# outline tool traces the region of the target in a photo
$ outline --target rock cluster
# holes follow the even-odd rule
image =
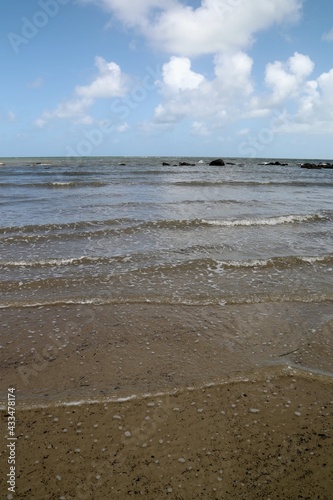
[[[333,164],[327,163],[321,163],[317,164],[311,163],[303,163],[302,165],[301,163],[301,168],[312,169],[333,169]]]

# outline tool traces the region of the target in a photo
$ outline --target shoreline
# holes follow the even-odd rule
[[[94,399],[88,396],[83,399],[71,399],[67,398],[38,401],[34,398],[23,400],[18,399],[15,407],[22,411],[43,410],[43,409],[63,407],[74,407],[94,405],[119,404],[135,401],[144,401],[153,398],[161,398],[176,397],[185,393],[189,393],[202,390],[208,390],[212,388],[241,384],[258,384],[263,382],[268,379],[276,379],[286,377],[295,377],[300,380],[313,381],[317,383],[329,384],[333,382],[333,374],[328,373],[324,373],[304,367],[294,366],[290,364],[281,363],[263,367],[238,375],[226,377],[209,382],[203,382],[193,386],[181,386],[167,389],[163,391],[147,392],[140,392],[123,396],[103,396]],[[6,406],[7,400],[4,398],[0,400],[0,412],[6,410]]]
[[[309,303],[287,303],[190,307],[186,306],[128,305],[87,306],[73,305],[47,307],[4,309],[2,313],[2,329],[0,359],[2,379],[0,395],[8,387],[15,386],[19,402],[42,402],[82,400],[118,399],[140,394],[167,392],[184,387],[195,387],[248,376],[261,368],[272,369],[276,366],[287,365],[323,375],[333,373],[332,358],[333,340],[332,336],[333,310],[331,302]]]

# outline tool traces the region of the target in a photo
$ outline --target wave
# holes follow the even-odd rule
[[[109,183],[100,181],[82,182],[83,181],[75,182],[55,182],[57,181],[49,183],[44,183],[36,184],[35,187],[58,188],[75,188],[96,187],[103,187],[109,185]]]
[[[214,266],[209,269],[213,271],[224,269],[236,268],[241,269],[251,268],[255,269],[262,268],[280,268],[280,269],[299,266],[306,264],[310,265],[317,264],[329,265],[333,264],[333,255],[324,255],[322,256],[294,256],[274,257],[267,259],[259,259],[243,261],[214,261],[217,269],[214,269]]]
[[[280,295],[267,295],[237,296],[222,298],[210,298],[201,300],[166,297],[158,297],[150,298],[142,296],[132,297],[118,297],[114,298],[98,297],[89,298],[81,297],[68,299],[64,298],[44,299],[34,302],[26,300],[4,301],[0,304],[0,309],[15,308],[28,308],[58,306],[75,305],[92,305],[90,306],[148,304],[152,306],[157,305],[176,306],[201,307],[239,305],[245,305],[269,303],[289,303],[293,302],[312,303],[333,302],[333,293],[319,293],[305,296],[301,294],[289,294],[284,293]]]
[[[71,239],[104,237],[113,233],[120,234],[131,234],[142,231],[169,230],[187,230],[192,228],[209,227],[234,228],[241,227],[274,226],[290,224],[315,223],[329,221],[333,218],[330,212],[313,214],[303,215],[290,215],[262,218],[213,220],[201,219],[171,219],[151,221],[145,221],[137,219],[112,219],[96,221],[82,221],[59,224],[31,225],[0,228],[1,242],[11,244],[18,242],[48,241],[54,239]]]
[[[289,224],[309,222],[320,222],[330,220],[328,213],[323,214],[319,214],[296,215],[290,215],[253,219],[233,219],[217,220],[197,219],[183,220],[179,219],[169,220],[163,220],[144,222],[135,226],[135,230],[142,229],[156,228],[161,229],[184,229],[193,227],[208,226],[230,227],[245,226],[260,226],[265,225],[273,226],[285,224]]]
[[[25,261],[27,260],[17,261],[0,261],[0,266],[5,267],[14,267],[12,268],[21,267],[25,268],[28,267],[33,267],[37,268],[42,267],[58,267],[62,266],[91,265],[102,263],[106,263],[109,264],[113,262],[128,262],[131,258],[128,256],[100,257],[80,256],[82,257],[64,258],[55,258],[47,260]]]
[[[281,256],[264,259],[242,260],[219,260],[207,258],[192,259],[181,263],[159,264],[137,268],[137,272],[157,272],[161,271],[165,272],[178,270],[179,271],[202,268],[215,272],[231,269],[257,269],[274,268],[281,269],[314,264],[333,265],[333,254],[317,256]],[[27,260],[13,261],[8,261],[0,260],[0,267],[25,268],[75,266],[103,264],[122,263],[126,264],[130,262],[132,263],[147,262],[147,253],[124,256],[118,255],[110,257],[101,256],[97,257],[88,256],[84,256],[68,258],[56,258],[31,261]],[[208,248],[198,246],[199,250]]]
[[[243,180],[239,181],[235,180],[211,181],[207,180],[183,181],[167,182],[166,184],[177,186],[209,187],[232,186],[249,186],[272,187],[276,186],[281,187],[313,187],[317,186],[322,187],[333,187],[333,183],[328,180],[318,181],[318,179],[312,179],[314,180],[305,181],[301,180],[297,181],[268,181],[249,181]]]
[[[38,188],[76,188],[97,187],[101,187],[109,185],[111,183],[99,181],[86,181],[88,182],[80,181],[71,181],[73,182],[65,181],[54,181],[52,182],[47,182],[25,183],[0,183],[0,187],[6,187],[25,188],[29,187]]]
[[[279,216],[267,218],[251,219],[222,220],[207,220],[203,219],[202,222],[209,225],[225,227],[236,226],[256,226],[267,225],[272,226],[284,224],[288,224],[308,222],[317,222],[325,220],[329,220],[328,219],[327,215],[319,214],[311,214],[307,215],[293,215]]]

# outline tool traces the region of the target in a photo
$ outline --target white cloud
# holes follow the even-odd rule
[[[290,22],[298,19],[301,9],[301,0],[203,0],[198,8],[191,7],[178,0],[137,0],[133,2],[127,2],[123,0],[80,0],[85,3],[92,2],[109,10],[119,19],[127,25],[138,27],[146,38],[156,47],[173,54],[188,56],[196,56],[204,54],[213,54],[226,51],[237,51],[242,50],[251,44],[256,33],[267,29],[273,25],[286,21]]]
[[[192,72],[191,61],[183,57],[173,57],[163,68],[163,80],[159,85],[163,100],[156,108],[151,126],[157,128],[172,126],[186,119],[192,120],[191,132],[195,135],[207,136],[217,129],[223,128],[232,122],[253,119],[269,120],[273,115],[284,116],[283,120],[276,121],[276,132],[316,132],[333,133],[333,69],[320,75],[315,79],[310,79],[314,70],[314,64],[309,56],[295,52],[287,61],[276,61],[266,66],[265,82],[270,92],[265,94],[257,93],[252,78],[253,60],[242,51],[235,54],[216,55],[214,59],[215,67],[215,78],[209,80],[199,73]]]
[[[172,91],[176,92],[186,90],[192,90],[198,87],[205,79],[203,75],[196,73],[191,70],[191,62],[189,58],[185,57],[171,57],[170,62],[165,64],[162,69],[163,81],[164,85]]]
[[[169,63],[165,64],[162,71],[163,81],[158,83],[164,98],[163,102],[155,108],[154,121],[157,125],[176,123],[187,117],[194,120],[192,131],[206,136],[210,128],[223,127],[227,120],[233,120],[245,111],[242,108],[243,97],[249,98],[253,91],[253,86],[251,80],[251,75],[253,60],[242,51],[235,54],[221,55],[215,57],[215,78],[209,81],[202,75],[191,70],[191,62],[189,58],[183,57],[172,57]],[[203,126],[203,120],[209,120],[210,126]]]
[[[122,73],[119,65],[113,62],[107,62],[104,58],[96,56],[95,60],[95,64],[99,71],[99,75],[90,85],[84,86],[78,86],[75,91],[78,96],[90,99],[110,98],[122,96],[127,92],[126,83],[126,78]]]
[[[329,72],[321,74],[316,80],[310,80],[305,83],[303,88],[295,102],[297,109],[294,115],[289,114],[288,122],[284,128],[284,132],[321,133],[333,133],[333,68]]]
[[[252,93],[253,87],[251,80],[251,73],[253,64],[253,60],[248,55],[243,52],[238,52],[234,54],[219,55],[215,57],[215,73],[220,87],[224,94],[227,94],[229,99],[233,95],[248,95]]]
[[[314,64],[308,56],[296,52],[286,63],[280,61],[276,61],[267,65],[265,81],[268,87],[272,88],[273,92],[272,98],[274,105],[278,105],[287,99],[295,98],[303,87],[307,77],[313,72]]]
[[[333,100],[333,69],[332,69],[327,73],[323,73],[318,79],[318,84],[322,94],[322,99],[328,107],[330,107],[332,112]]]
[[[89,108],[91,108],[97,99],[110,98],[124,96],[127,91],[127,85],[126,87],[127,78],[122,72],[120,67],[115,62],[107,62],[104,58],[97,56],[95,59],[95,64],[98,70],[99,74],[89,85],[83,86],[77,86],[75,90],[75,98],[63,101],[52,111],[46,111],[34,122],[38,127],[42,128],[51,120],[55,118],[60,119],[66,119],[74,121],[74,123],[89,124],[93,123],[93,119],[88,113]]]

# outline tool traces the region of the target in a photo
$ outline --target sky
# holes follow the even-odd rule
[[[333,159],[333,0],[24,0],[11,0],[1,7],[0,26],[0,157],[19,156],[165,156]]]

